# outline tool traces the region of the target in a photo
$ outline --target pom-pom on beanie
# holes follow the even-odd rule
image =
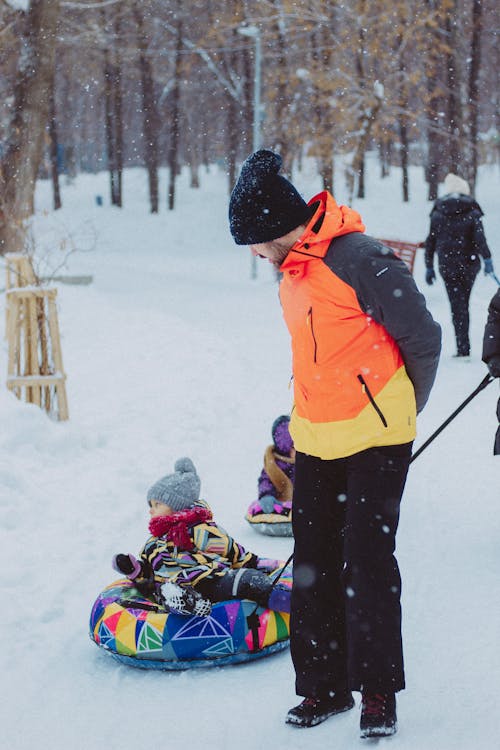
[[[229,207],[229,215],[230,231],[237,245],[250,245],[269,242],[285,235],[302,224],[307,224],[314,211],[304,200],[293,185],[279,173],[283,161],[280,155],[269,150],[263,149],[255,152],[248,157],[243,164],[239,178],[232,192]]]
[[[458,193],[466,195],[470,195],[470,188],[467,182],[463,179],[457,175],[453,173],[448,173],[444,180],[443,186],[444,188],[445,194]]]
[[[184,457],[177,460],[174,466],[174,473],[163,477],[154,484],[149,490],[147,494],[147,499],[148,503],[155,500],[169,506],[175,511],[180,511],[193,506],[195,502],[199,499],[201,484],[193,463],[190,458]]]

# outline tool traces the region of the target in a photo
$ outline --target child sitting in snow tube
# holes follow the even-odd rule
[[[231,605],[232,601],[248,600],[244,609],[244,621],[264,607],[264,631],[271,613],[290,613],[290,581],[277,583],[269,574],[280,567],[279,561],[262,558],[246,550],[213,521],[212,513],[207,503],[199,498],[200,480],[190,458],[181,458],[175,464],[175,473],[162,478],[151,487],[147,495],[151,517],[149,528],[151,534],[137,560],[132,554],[118,554],[113,559],[113,567],[129,580],[111,585],[119,588],[116,592],[105,591],[96,602],[91,618],[91,637],[100,645],[125,657],[149,659],[149,663],[134,666],[151,666],[152,654],[137,641],[142,621],[163,615],[162,624],[157,634],[157,647],[159,668],[183,668],[177,665],[164,663],[179,661],[179,631],[185,632],[184,624],[186,616],[195,619],[200,630],[199,653],[193,651],[193,642],[189,644],[188,664],[206,664],[207,659],[234,655],[236,645],[243,655],[261,651],[264,647],[273,646],[271,633],[255,638],[255,628],[248,621],[245,627],[238,626],[239,638],[237,645],[232,636],[240,607]],[[278,617],[271,628],[280,642],[288,640],[288,618]],[[207,643],[207,628],[212,633],[215,620],[224,632],[223,643]],[[223,603],[224,625],[212,617],[218,602]],[[126,609],[128,613],[122,628],[125,635],[120,639],[116,627]],[[204,630],[199,618],[206,618],[211,622]],[[176,621],[167,627],[168,616]],[[185,649],[181,648],[181,656],[186,656]]]
[[[291,520],[293,487],[295,468],[295,451],[289,431],[290,416],[282,415],[275,420],[272,426],[272,431],[273,444],[267,447],[264,454],[264,466],[258,480],[258,499],[249,506],[245,519],[257,530],[263,534],[281,536],[292,536],[292,530]]]

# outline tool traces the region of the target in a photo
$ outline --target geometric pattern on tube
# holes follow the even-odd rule
[[[165,612],[152,600],[140,593],[129,579],[122,579],[111,584],[98,596],[92,608],[89,626],[91,639],[100,647],[120,661],[139,668],[174,670],[196,667],[218,666],[252,660],[286,648],[289,642],[289,615],[260,607],[251,601],[237,599],[214,603],[209,617],[186,616]],[[279,581],[291,588],[292,578],[291,568],[287,568]],[[273,579],[280,569],[270,574]]]

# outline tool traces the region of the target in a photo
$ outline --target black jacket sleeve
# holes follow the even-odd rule
[[[406,370],[414,386],[418,414],[423,409],[428,399],[436,374],[441,348],[441,328],[433,319],[427,308],[424,296],[420,293],[406,264],[400,260],[389,250],[373,239],[366,237],[367,242],[371,241],[371,245],[367,245],[358,265],[355,289],[362,309],[378,323],[384,326],[397,343],[404,361]]]
[[[475,215],[473,218],[472,245],[474,250],[485,259],[492,257],[486,239],[482,222],[480,215]]]
[[[433,267],[433,263],[436,246],[436,240],[439,220],[437,216],[434,212],[431,212],[431,217],[429,233],[425,241],[425,267],[428,269]]]
[[[487,364],[493,356],[500,356],[500,288],[491,300],[489,305],[487,321],[484,332],[482,360]]]

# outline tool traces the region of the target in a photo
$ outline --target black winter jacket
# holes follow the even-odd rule
[[[482,359],[487,364],[495,357],[500,357],[500,288],[491,300],[488,309],[488,317],[484,332]],[[495,437],[494,450],[494,455],[500,455],[500,424]],[[500,423],[500,398],[497,405],[497,416]]]
[[[484,332],[482,360],[487,364],[491,358],[495,356],[500,356],[500,288],[491,300],[488,309],[488,317]]]
[[[425,242],[425,262],[426,268],[433,268],[433,256],[437,252],[439,269],[442,276],[451,276],[458,275],[469,270],[476,274],[480,267],[479,254],[485,259],[491,257],[484,233],[481,218],[484,214],[477,202],[469,196],[463,194],[451,193],[437,200],[431,212],[431,221],[429,234]]]

